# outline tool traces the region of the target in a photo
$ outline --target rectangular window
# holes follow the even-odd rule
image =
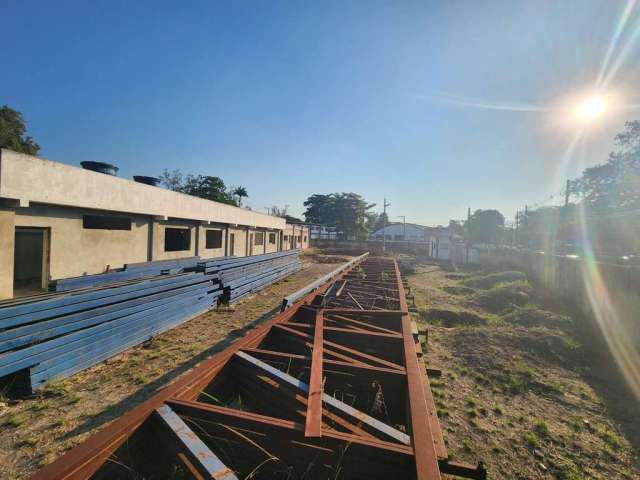
[[[222,231],[218,230],[206,230],[206,249],[217,249],[222,248]]]
[[[271,244],[275,244],[276,242],[276,234],[274,233],[269,233],[269,243]]]
[[[255,234],[254,241],[254,245],[263,245],[264,241],[264,233],[262,232],[256,232]]]
[[[284,235],[283,239],[286,243],[288,240],[288,235]]]
[[[83,228],[86,229],[120,230],[131,230],[131,219],[126,217],[117,217],[98,215],[83,215]]]
[[[302,237],[300,234],[297,239],[299,243],[300,242],[302,241]]]
[[[190,250],[190,239],[191,233],[190,229],[180,228],[165,228],[165,251],[181,251]]]

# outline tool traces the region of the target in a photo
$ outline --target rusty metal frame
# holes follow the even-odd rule
[[[446,472],[478,479],[487,477],[483,468],[449,462],[431,393],[423,355],[410,319],[403,282],[397,262],[391,258],[369,258],[363,255],[340,274],[202,364],[35,474],[34,479],[119,478],[122,467],[153,476],[175,467],[191,478],[217,478],[204,467],[213,465],[226,475],[244,478],[248,473],[257,478],[275,478],[286,469],[290,478],[335,478],[400,478],[434,480]],[[158,427],[160,411],[168,415],[179,434]],[[212,456],[199,463],[193,452]],[[159,444],[157,449],[148,449],[149,440]]]

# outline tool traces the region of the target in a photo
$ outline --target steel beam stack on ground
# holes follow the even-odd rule
[[[299,250],[247,257],[227,257],[205,260],[194,257],[182,259],[146,262],[127,265],[122,269],[101,274],[59,280],[51,284],[54,292],[0,302],[0,382],[36,390],[52,380],[65,377],[89,367],[178,325],[216,306],[219,300],[234,302],[300,269]]]
[[[67,291],[92,287],[126,281],[162,275],[180,273],[193,270],[197,265],[199,261],[199,256],[186,258],[170,260],[153,261],[127,264],[122,268],[103,273],[55,280],[50,283],[50,290],[58,292]]]
[[[224,290],[225,294],[222,300],[229,303],[234,303],[251,294],[301,269],[302,265],[298,257],[301,250],[292,250],[290,251],[272,253],[247,257],[231,257],[202,260],[198,263],[198,268],[202,271],[216,279]]]
[[[438,479],[447,472],[478,479],[486,478],[484,469],[447,462],[447,456],[419,347],[408,315],[404,287],[397,264],[392,258],[364,258],[357,262],[336,279],[320,287],[199,366],[37,473],[34,479],[198,478],[311,479]]]
[[[0,303],[0,377],[4,383],[14,387],[37,390],[53,379],[65,377],[91,366],[192,318],[212,308],[222,293],[205,274],[192,272],[180,274],[166,275],[62,293],[53,293],[7,301]]]

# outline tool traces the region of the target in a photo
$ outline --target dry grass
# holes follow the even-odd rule
[[[282,298],[335,268],[335,263],[320,263],[323,259],[315,256],[303,257],[304,269],[232,307],[225,307],[204,314],[180,326],[162,334],[146,345],[136,347],[107,361],[64,380],[50,385],[36,396],[19,400],[0,398],[0,479],[25,479],[39,467],[50,462],[106,424],[132,408],[209,356],[219,351],[253,326],[271,316],[280,306]]]
[[[639,407],[616,382],[616,377],[599,372],[593,365],[604,365],[601,356],[580,345],[571,317],[541,308],[535,291],[519,273],[447,272],[435,265],[414,265],[409,281],[420,313],[415,315],[417,322],[429,323],[429,341],[427,358],[432,366],[443,368],[443,377],[430,382],[450,453],[454,459],[470,462],[485,461],[492,479],[640,479],[637,451],[640,443]],[[443,318],[482,318],[484,322],[444,322]]]

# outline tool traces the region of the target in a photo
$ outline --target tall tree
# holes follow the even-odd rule
[[[184,184],[184,180],[182,172],[178,169],[170,171],[165,169],[162,174],[158,177],[164,187],[170,190],[181,192],[183,191]]]
[[[336,227],[347,238],[353,238],[361,240],[366,238],[369,232],[367,225],[370,214],[369,210],[376,205],[367,203],[362,196],[354,193],[344,193],[320,194],[311,195],[304,203],[306,210],[304,213],[305,218],[308,223],[316,223]]]
[[[487,210],[477,209],[471,216],[467,225],[469,234],[469,238],[472,243],[498,243],[502,235],[505,218],[499,211],[493,209]]]
[[[624,130],[615,137],[616,150],[610,153],[609,158],[606,163],[593,166],[583,171],[581,177],[571,182],[572,193],[576,194],[591,207],[604,208],[637,207],[640,203],[640,121],[634,121],[626,122]]]
[[[21,113],[5,105],[0,108],[0,148],[7,148],[19,152],[31,155],[37,155],[41,147],[29,136],[25,137],[26,129],[25,121]]]
[[[237,186],[239,187],[235,187],[232,191],[232,194],[238,197],[238,205],[241,206],[242,204],[242,198],[247,197],[248,197],[248,194],[246,188],[242,186]]]

